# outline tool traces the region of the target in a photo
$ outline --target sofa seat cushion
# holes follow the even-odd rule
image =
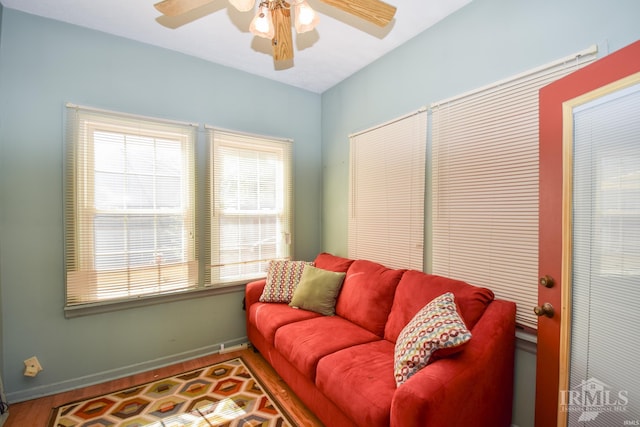
[[[381,337],[383,336],[386,322],[392,305],[396,288],[405,270],[387,268],[382,265],[374,262],[363,260],[356,260],[350,266],[343,284],[336,306],[336,314],[345,318],[365,328]]]
[[[371,427],[384,426],[389,426],[391,405],[393,396],[396,390],[396,384],[393,373],[394,365],[394,344],[386,340],[382,340],[355,346],[331,354],[321,359],[318,364],[316,382],[317,387],[337,406],[358,425]]]
[[[351,346],[381,339],[371,332],[337,316],[321,317],[288,324],[279,328],[275,336],[274,346],[298,371],[311,380],[315,380],[317,363],[323,357],[334,352]]]
[[[486,288],[477,287],[458,280],[428,274],[414,270],[410,270],[405,272],[397,288],[392,307],[385,329],[384,338],[395,343],[401,331],[423,307],[435,298],[447,292],[453,292],[458,311],[467,327],[471,331],[484,312],[489,303],[495,298],[492,291]]]
[[[284,325],[296,322],[311,319],[322,315],[311,311],[295,309],[286,304],[272,303],[262,303],[258,302],[250,306],[249,320],[270,344],[273,344],[277,330]]]

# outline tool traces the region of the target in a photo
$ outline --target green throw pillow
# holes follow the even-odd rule
[[[342,284],[344,280],[346,273],[342,272],[335,272],[321,269],[310,265],[306,265],[299,282],[294,292],[290,306],[316,312],[325,315],[334,315],[336,300]]]

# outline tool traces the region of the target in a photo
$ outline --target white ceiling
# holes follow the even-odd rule
[[[213,0],[208,4],[177,18],[163,17],[152,5],[160,0],[0,0],[5,7],[66,22],[177,51],[317,93],[323,92],[465,5],[472,0],[384,0],[398,8],[394,20],[383,29],[327,5],[318,0],[308,0],[310,5],[320,13],[320,22],[314,31],[298,35],[293,28],[294,46],[294,61],[275,63],[272,58],[270,41],[253,36],[248,30],[254,12],[239,12],[225,0]]]

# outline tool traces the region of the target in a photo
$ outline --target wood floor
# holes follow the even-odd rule
[[[123,389],[180,373],[196,369],[241,355],[245,363],[249,365],[265,384],[275,398],[294,419],[297,426],[312,427],[323,427],[322,423],[306,408],[260,354],[250,349],[221,355],[215,354],[166,367],[97,385],[10,405],[9,415],[4,427],[43,427],[47,425],[52,408],[68,402],[79,400]]]

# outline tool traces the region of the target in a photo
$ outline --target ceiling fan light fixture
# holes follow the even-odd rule
[[[271,40],[274,61],[285,61],[293,59],[292,22],[292,12],[295,19],[293,23],[297,33],[310,32],[319,24],[319,17],[306,0],[229,0],[229,4],[241,12],[247,12],[253,9],[256,3],[258,4],[257,13],[250,22],[249,30],[253,35]],[[396,7],[386,3],[382,0],[319,0],[321,2],[339,9],[349,14],[381,27],[388,25],[393,19],[396,12]],[[162,0],[154,5],[163,15],[171,17],[186,13],[213,2],[214,0]]]
[[[311,7],[306,0],[302,0],[295,3],[295,26],[297,33],[302,33],[313,30],[319,22],[319,15]]]
[[[229,3],[233,6],[238,10],[242,12],[246,12],[252,10],[255,4],[255,0],[229,0]]]
[[[256,15],[253,19],[250,25],[250,32],[257,36],[269,39],[273,39],[275,33],[274,26],[272,21],[271,12],[269,8],[268,2],[262,2],[259,7]]]

